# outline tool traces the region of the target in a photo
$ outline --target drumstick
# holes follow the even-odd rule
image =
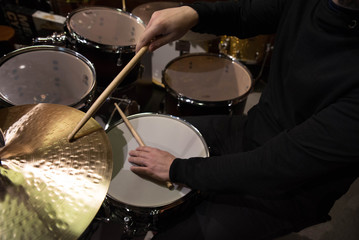
[[[72,132],[68,135],[68,140],[71,141],[76,134],[86,123],[100,107],[107,98],[123,80],[124,78],[140,59],[144,53],[148,50],[148,46],[143,46],[128,63],[114,79],[109,85],[102,93],[97,99],[94,103],[85,114],[84,116],[79,122]]]
[[[122,10],[125,11],[126,11],[126,7],[125,0],[122,0]]]
[[[131,123],[128,120],[126,116],[116,103],[114,103],[114,104],[116,108],[120,114],[123,120],[133,136],[139,144],[141,146],[145,146],[144,142],[142,140],[136,131],[133,127]]]
[[[116,103],[114,103],[114,104],[116,108],[120,114],[123,120],[128,128],[132,134],[133,136],[139,144],[141,146],[145,146],[145,145],[140,137],[136,131],[133,127],[132,125],[128,120],[126,116]],[[170,181],[166,181],[166,185],[168,189],[173,190],[174,186]]]

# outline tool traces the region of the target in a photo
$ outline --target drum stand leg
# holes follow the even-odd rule
[[[110,97],[110,99],[114,100],[118,101],[117,102],[120,106],[123,105],[125,106],[124,112],[126,115],[130,115],[134,112],[132,108],[136,108],[136,114],[138,111],[139,107],[136,101],[135,101],[128,99],[124,99],[120,98]],[[117,113],[117,109],[114,107],[113,106],[113,110],[110,115],[109,119],[106,124],[104,129],[106,130],[106,129],[110,127],[112,121],[115,113]]]
[[[268,58],[269,54],[272,49],[272,47],[271,43],[267,43],[266,45],[266,49],[264,59],[262,60],[262,64],[260,70],[258,74],[254,80],[254,83],[255,85],[262,76],[264,68]]]

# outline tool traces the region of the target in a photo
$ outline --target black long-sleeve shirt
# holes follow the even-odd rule
[[[212,4],[207,2],[195,3],[191,5],[199,14],[199,22],[193,31],[236,36],[244,38],[262,34],[275,33],[275,43],[267,85],[258,104],[249,111],[247,125],[245,129],[245,137],[254,147],[244,152],[228,155],[204,158],[176,159],[171,166],[170,177],[172,181],[183,183],[195,189],[218,191],[232,191],[262,195],[280,193],[289,194],[303,199],[314,206],[319,204],[324,212],[328,211],[334,201],[346,191],[352,182],[359,174],[359,12],[343,11],[339,8],[335,8],[326,0],[240,0]]]

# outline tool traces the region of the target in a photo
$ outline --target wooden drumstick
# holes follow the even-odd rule
[[[79,122],[72,132],[69,134],[68,139],[69,141],[73,140],[73,139],[76,134],[86,123],[100,107],[105,101],[108,97],[123,80],[124,78],[137,63],[141,58],[144,53],[148,50],[148,46],[143,46],[128,63],[114,79],[109,85],[102,93],[93,104],[85,114],[84,116]]]
[[[123,120],[133,136],[139,144],[141,146],[145,146],[144,142],[142,140],[136,131],[133,127],[132,125],[128,120],[126,116],[116,103],[114,103],[114,104],[116,108],[120,114]],[[169,181],[166,181],[166,185],[168,189],[172,190],[174,189],[174,185]]]
[[[114,103],[114,104],[116,108],[120,114],[123,120],[133,136],[139,144],[141,146],[145,146],[144,142],[142,140],[136,131],[133,127],[131,123],[129,121],[126,116],[116,103]]]
[[[126,7],[125,0],[122,0],[122,10],[125,11],[126,11]]]

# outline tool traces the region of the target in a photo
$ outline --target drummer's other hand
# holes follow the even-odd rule
[[[157,180],[165,182],[166,181],[170,181],[169,176],[169,170],[172,163],[175,158],[173,155],[165,151],[147,146],[143,146],[129,152],[130,157],[128,158],[129,162],[136,165],[131,166],[131,171],[137,174],[141,175],[145,175]]]
[[[143,34],[138,42],[136,46],[136,53],[145,45],[149,45],[149,51],[153,51],[158,48],[168,43],[178,39],[184,35],[190,29],[197,24],[198,20],[198,15],[196,11],[192,8],[188,6],[182,6],[180,7],[170,8],[157,11],[153,13],[151,18]]]

